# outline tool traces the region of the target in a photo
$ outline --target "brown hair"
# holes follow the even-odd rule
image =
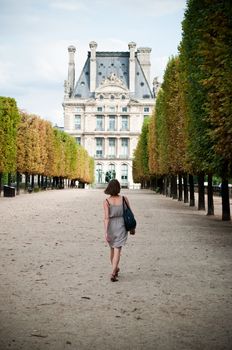
[[[120,189],[121,189],[119,181],[115,179],[114,179],[109,182],[107,187],[104,192],[106,194],[108,194],[112,196],[116,196],[120,193]]]

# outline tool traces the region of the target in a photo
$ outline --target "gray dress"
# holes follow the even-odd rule
[[[109,207],[109,224],[108,228],[109,244],[112,248],[118,248],[124,245],[125,245],[127,238],[128,234],[125,228],[123,216],[123,204],[119,205],[114,205],[110,204],[107,200]]]

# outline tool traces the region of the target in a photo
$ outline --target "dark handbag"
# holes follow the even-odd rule
[[[123,216],[126,230],[131,232],[131,234],[134,234],[135,232],[136,225],[136,221],[133,213],[129,207],[123,195]]]

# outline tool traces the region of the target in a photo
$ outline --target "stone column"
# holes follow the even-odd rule
[[[89,45],[91,51],[90,56],[90,92],[95,92],[96,86],[96,53],[97,43],[93,41],[91,41]]]
[[[107,114],[103,114],[104,122],[104,130],[108,132],[109,130],[109,116]]]
[[[109,137],[104,137],[104,152],[105,158],[108,157],[109,153]]]
[[[105,137],[103,137],[103,158],[106,158],[107,153],[106,155],[107,145],[107,138]]]
[[[117,137],[115,137],[116,141],[114,142],[116,142],[115,149],[116,159],[120,158],[119,157],[119,138]]]
[[[76,51],[76,48],[74,46],[70,46],[68,47],[69,57],[68,76],[68,84],[70,91],[69,90],[69,95],[73,95],[72,94],[74,90],[75,78],[75,68],[74,55]]]
[[[130,93],[132,96],[135,92],[135,53],[136,43],[132,42],[131,41],[128,45],[129,51],[130,51],[129,68],[129,87]]]
[[[137,49],[137,57],[140,63],[144,73],[147,81],[150,87],[150,65],[151,67],[150,58],[151,48],[146,47],[142,47]]]

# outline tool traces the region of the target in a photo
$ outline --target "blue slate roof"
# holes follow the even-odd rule
[[[100,52],[96,51],[96,88],[109,76],[113,73],[122,80],[125,85],[129,90],[129,52]],[[88,52],[88,56],[83,69],[74,89],[74,97],[85,98],[83,99],[94,97],[94,93],[90,93],[90,52]],[[135,98],[142,99],[144,98],[153,99],[153,95],[146,79],[139,61],[135,53],[135,92],[133,96]]]

